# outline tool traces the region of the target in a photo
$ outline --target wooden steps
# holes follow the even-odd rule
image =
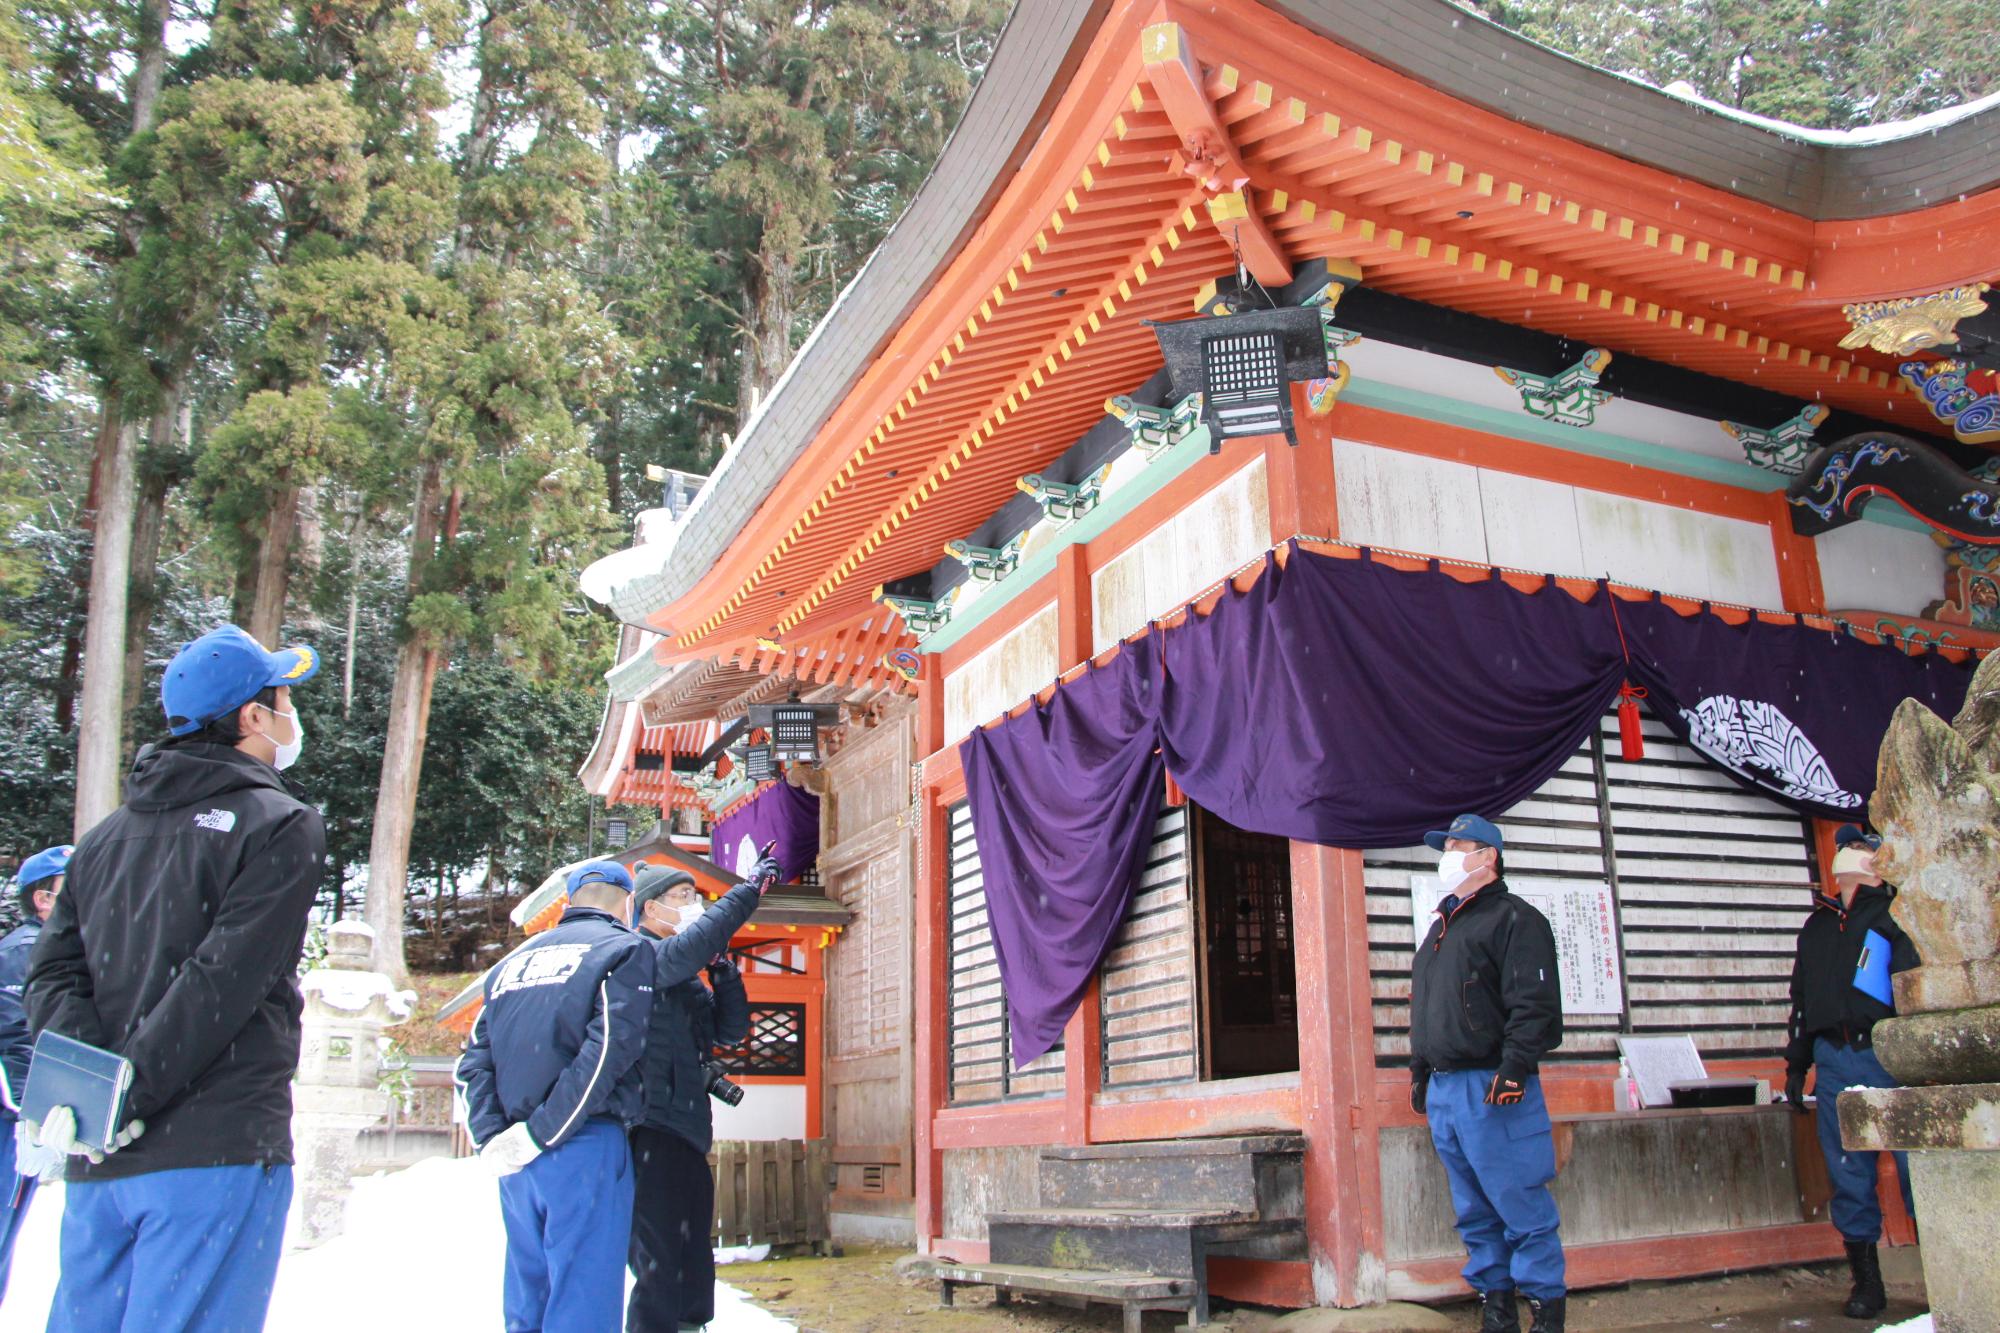
[[[1039,1155],[1039,1207],[988,1213],[988,1263],[946,1264],[938,1270],[947,1305],[956,1285],[992,1285],[999,1301],[1014,1293],[1116,1305],[1124,1310],[1127,1330],[1138,1330],[1145,1309],[1185,1311],[1190,1329],[1208,1322],[1207,1259],[1213,1253],[1273,1258],[1303,1258],[1303,1139],[1290,1134],[1044,1148]]]
[[[1188,1279],[1165,1278],[1145,1273],[1098,1271],[1089,1272],[1022,1265],[941,1263],[933,1270],[940,1283],[941,1305],[951,1308],[957,1287],[971,1285],[993,1285],[997,1304],[1006,1304],[1012,1292],[1079,1299],[1088,1303],[1115,1305],[1123,1310],[1125,1333],[1140,1333],[1145,1310],[1189,1311],[1194,1298],[1194,1283]]]

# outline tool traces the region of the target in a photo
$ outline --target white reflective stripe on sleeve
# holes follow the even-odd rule
[[[608,1059],[609,1045],[608,979],[600,981],[599,1013],[602,1029],[598,1061],[590,1079],[580,1094],[570,1115],[545,1147],[553,1147],[565,1137],[588,1102],[592,1091],[600,1077]]]

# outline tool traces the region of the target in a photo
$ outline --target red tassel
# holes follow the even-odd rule
[[[1646,697],[1646,691],[1627,682],[1620,687],[1620,701],[1617,708],[1621,743],[1621,758],[1627,762],[1638,762],[1644,759],[1644,744],[1638,704],[1638,700]]]

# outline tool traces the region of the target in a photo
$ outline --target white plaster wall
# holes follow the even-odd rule
[[[1815,539],[1826,603],[1829,610],[1868,610],[1915,616],[1941,597],[1947,567],[1944,552],[1927,533],[1862,520],[1820,535]]]
[[[1766,525],[1606,494],[1447,460],[1345,441],[1335,441],[1335,469],[1342,540],[1400,550],[1563,575],[1597,577],[1682,595],[1762,607],[1782,605],[1775,551]]]
[[[1092,573],[1092,652],[1100,652],[1154,618],[1172,611],[1271,547],[1267,470],[1261,455],[1206,492],[1133,546]]]
[[[976,726],[992,720],[1050,683],[1058,672],[1057,611],[1052,603],[972,658],[944,680],[946,744],[955,743]]]
[[[715,1140],[804,1140],[806,1125],[806,1088],[804,1084],[755,1084],[744,1085],[745,1097],[740,1105],[733,1107],[711,1098]]]

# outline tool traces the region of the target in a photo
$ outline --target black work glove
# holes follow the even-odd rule
[[[1499,1106],[1515,1105],[1522,1101],[1525,1091],[1525,1080],[1502,1069],[1496,1073],[1484,1098],[1487,1104]]]
[[[760,859],[752,871],[751,881],[757,885],[760,895],[766,893],[783,879],[782,868],[774,854],[777,841],[773,840],[766,843],[760,851]]]
[[[1788,1069],[1785,1087],[1785,1095],[1796,1114],[1803,1116],[1812,1113],[1805,1103],[1805,1086],[1807,1070],[1802,1068]]]
[[[1421,1078],[1413,1076],[1410,1088],[1410,1103],[1414,1112],[1420,1115],[1425,1115],[1427,1110],[1427,1098],[1428,1078]]]

